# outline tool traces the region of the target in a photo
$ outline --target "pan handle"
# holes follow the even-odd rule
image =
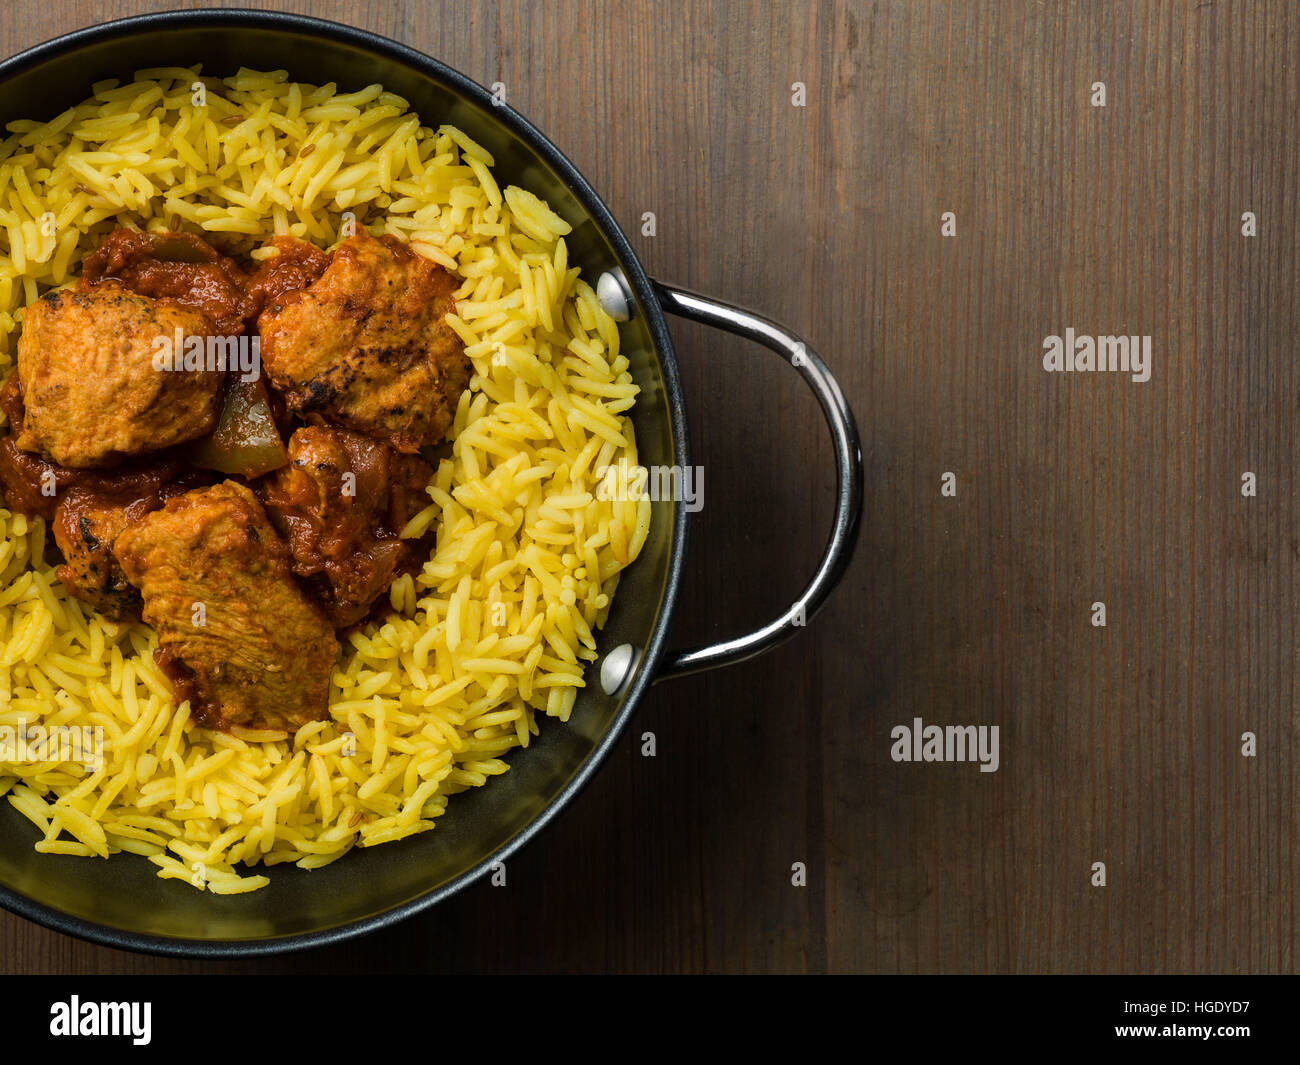
[[[668,653],[654,680],[658,681],[746,661],[790,639],[818,612],[844,573],[855,547],[861,514],[863,473],[861,449],[855,420],[840,387],[820,357],[795,334],[767,318],[725,302],[651,280],[651,285],[662,307],[674,315],[718,328],[764,345],[791,364],[814,393],[822,409],[833,440],[837,478],[836,508],[830,536],[820,564],[808,585],[789,609],[759,629],[715,644]]]

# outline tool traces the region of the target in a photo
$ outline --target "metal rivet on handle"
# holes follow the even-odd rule
[[[629,320],[634,306],[629,288],[621,270],[603,272],[597,280],[596,293],[598,302],[603,310],[616,322],[625,322]]]
[[[607,654],[600,668],[600,680],[603,691],[608,695],[615,695],[619,693],[630,678],[640,658],[639,653],[629,644],[623,644],[616,647]]]

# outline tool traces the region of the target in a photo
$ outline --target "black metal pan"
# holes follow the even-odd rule
[[[55,39],[0,63],[0,122],[53,116],[90,95],[92,83],[111,77],[126,79],[138,68],[203,64],[204,75],[233,73],[237,68],[288,69],[295,81],[336,82],[347,92],[377,82],[406,98],[429,125],[450,121],[494,153],[497,177],[538,193],[571,225],[570,260],[595,279],[606,310],[624,319],[622,349],[642,394],[632,413],[642,465],[691,467],[688,424],[666,313],[685,317],[755,340],[789,362],[818,398],[831,433],[838,485],[832,532],[823,558],[804,592],[786,613],[753,631],[715,645],[676,652],[664,646],[677,598],[687,543],[687,511],[673,500],[654,503],[650,533],[639,559],[625,572],[593,666],[568,724],[547,722],[530,748],[512,753],[510,773],[455,797],[433,831],[398,843],[354,851],[316,872],[277,866],[269,887],[245,895],[218,896],[157,878],[155,865],[125,853],[107,861],[37,854],[31,825],[6,803],[0,803],[0,904],[28,919],[111,946],[167,954],[215,957],[272,953],[332,943],[395,923],[454,894],[538,835],[597,770],[652,682],[747,660],[797,633],[822,605],[850,560],[860,518],[862,469],[857,429],[842,393],[821,359],[788,330],[756,314],[650,279],[620,229],[591,186],[542,133],[472,80],[418,52],[375,35],[333,23],[279,13],[195,10],[148,15],[103,24]]]

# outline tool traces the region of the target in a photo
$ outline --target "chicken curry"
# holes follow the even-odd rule
[[[454,308],[452,275],[393,236],[350,235],[331,253],[290,237],[278,237],[257,256],[242,260],[191,234],[118,230],[85,260],[78,283],[46,294],[26,309],[15,371],[0,390],[7,425],[0,437],[0,490],[11,509],[50,520],[62,563],[57,574],[71,593],[116,621],[145,621],[159,633],[155,659],[200,724],[210,728],[293,729],[326,715],[330,674],[339,648],[337,632],[369,618],[395,578],[418,569],[431,544],[399,537],[409,520],[428,504],[429,449],[445,439],[472,369],[446,317]],[[254,343],[264,374],[211,358],[159,360],[158,352],[174,339],[229,352]]]

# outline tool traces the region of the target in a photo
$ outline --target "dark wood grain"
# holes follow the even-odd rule
[[[655,275],[758,308],[804,334],[836,371],[861,424],[870,490],[859,554],[834,602],[802,638],[753,664],[658,687],[592,786],[511,868],[509,888],[474,887],[424,917],[358,943],[280,960],[206,965],[106,951],[0,914],[0,965],[17,972],[729,971],[1278,971],[1297,967],[1296,584],[1300,543],[1294,422],[1300,13],[1289,3],[883,3],[879,4],[638,3],[286,3],[396,37],[487,83],[497,81],[597,186]],[[812,568],[830,522],[830,454],[816,406],[775,359],[692,326],[674,328],[708,495],[696,527],[677,639],[685,643],[738,630],[782,608]],[[1153,379],[1043,373],[1042,339],[1070,328],[1152,335]],[[893,763],[889,729],[914,719],[1001,726],[1001,769]],[[0,16],[0,54],[96,20],[170,5],[10,0]],[[642,759],[632,735],[655,731],[659,757]],[[1245,730],[1258,734],[1258,757],[1238,753]],[[1107,107],[1089,105],[1092,82],[1107,83]],[[1259,236],[1240,235],[1245,210],[1258,214]],[[808,864],[808,887],[790,885],[794,861]],[[956,212],[957,237],[940,236],[942,212]],[[1089,885],[1094,861],[1107,863],[1108,886]],[[1107,604],[1107,627],[1089,624],[1093,601]],[[1258,497],[1240,495],[1245,470],[1257,473]],[[939,495],[944,471],[957,474],[957,497]],[[657,236],[639,236],[644,211],[656,213]],[[791,106],[791,83],[807,85],[807,107]]]

